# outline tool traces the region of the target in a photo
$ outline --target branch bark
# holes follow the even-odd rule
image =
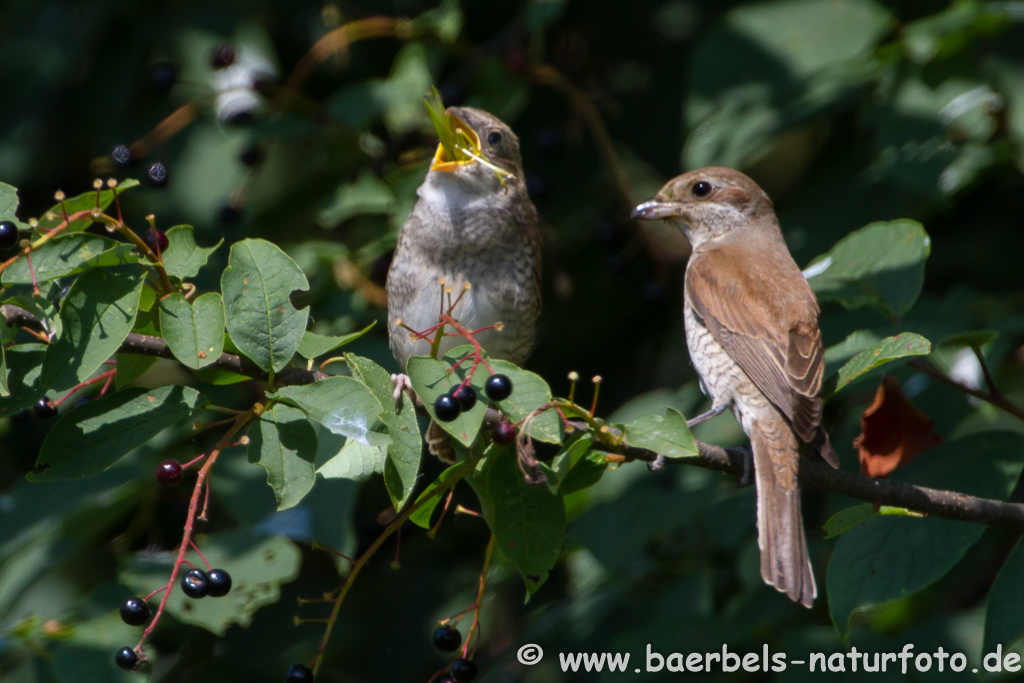
[[[936,517],[1024,529],[1024,505],[976,497],[952,491],[943,491],[890,480],[872,478],[858,473],[835,470],[820,462],[804,459],[801,464],[800,483],[803,488],[833,492],[872,503],[905,508]],[[741,478],[749,477],[743,449],[725,449],[718,446],[698,442],[698,456],[662,461],[668,463],[695,466],[718,471]],[[164,340],[156,337],[130,333],[117,352],[138,354],[170,359],[175,358]],[[224,352],[211,366],[259,380],[267,380],[267,375],[248,359]],[[654,464],[660,456],[649,450],[622,445],[613,446],[595,441],[594,448],[619,456],[624,460],[637,460]],[[45,332],[42,322],[22,308],[11,305],[2,305],[0,311],[8,324]],[[289,367],[276,374],[275,381],[278,385],[309,384],[329,376],[325,373]],[[492,425],[503,418],[495,408],[489,408],[484,421]]]
[[[150,356],[174,360],[175,358],[165,340],[157,337],[130,332],[116,352]],[[266,381],[269,375],[247,358],[226,352],[207,367],[235,373],[258,380]],[[275,374],[275,386],[310,384],[330,376],[325,373],[293,367],[287,367]],[[12,305],[1,305],[0,310],[8,325],[23,327],[45,333],[46,329],[41,321],[25,309]]]
[[[1024,505],[977,497],[953,491],[938,490],[897,481],[873,478],[859,473],[837,470],[823,463],[804,458],[800,466],[800,483],[802,488],[821,490],[844,495],[874,504],[901,507],[935,517],[1024,529]],[[733,475],[740,478],[749,476],[743,450],[738,448],[724,449],[718,446],[697,442],[699,454],[693,457],[667,460],[666,463],[696,466]],[[644,449],[629,447],[614,448],[595,442],[594,448],[623,456],[626,460],[639,460],[652,463],[658,459],[658,455]]]

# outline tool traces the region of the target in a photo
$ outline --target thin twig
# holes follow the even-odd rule
[[[1014,404],[998,393],[985,392],[972,388],[953,379],[936,369],[925,361],[918,359],[909,361],[909,365],[915,369],[959,390],[964,393],[989,403],[1024,421],[1024,409]]]

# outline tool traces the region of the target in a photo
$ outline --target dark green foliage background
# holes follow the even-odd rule
[[[435,7],[433,2],[55,2],[0,5],[0,181],[19,187],[22,220],[45,212],[57,187],[72,195],[91,188],[93,160],[141,137],[177,107],[196,100],[199,118],[122,176],[141,178],[148,162],[166,162],[171,181],[166,189],[139,188],[124,196],[125,221],[139,231],[153,212],[161,228],[191,223],[201,246],[259,236],[283,247],[306,272],[314,332],[340,335],[379,321],[373,330],[346,349],[393,369],[381,310],[350,286],[352,266],[378,286],[432,146],[416,74],[438,84],[448,97],[498,112],[517,132],[538,208],[550,225],[540,343],[528,366],[564,396],[568,371],[604,376],[599,413],[624,423],[671,405],[690,416],[705,408],[685,349],[680,311],[685,240],[656,225],[645,249],[590,131],[564,95],[531,80],[521,66],[530,59],[549,63],[586,94],[605,120],[635,201],[645,199],[681,170],[714,163],[748,171],[772,196],[795,259],[803,268],[849,233],[873,221],[910,218],[923,223],[932,244],[921,298],[897,325],[871,309],[825,305],[822,324],[827,347],[864,328],[920,332],[935,342],[955,332],[990,328],[1000,334],[985,350],[1001,391],[1024,405],[1022,252],[1024,248],[1024,21],[979,2],[804,0],[780,3],[613,0],[463,1],[458,39],[368,40],[354,45],[345,64],[330,59],[317,70],[292,110],[245,127],[223,125],[213,115],[208,51],[221,40],[264,51],[285,77],[310,45],[341,20],[380,14],[415,17]],[[807,612],[762,584],[758,572],[753,493],[716,474],[679,466],[655,476],[633,463],[611,471],[572,504],[564,557],[528,604],[518,572],[505,565],[490,583],[479,657],[483,681],[555,681],[559,651],[629,651],[640,666],[646,643],[662,653],[712,650],[805,652],[842,650],[825,598],[826,570],[836,542],[823,540],[822,523],[854,501],[815,492],[804,495],[805,521],[821,597]],[[130,589],[131,558],[148,547],[176,547],[191,486],[161,490],[150,474],[163,457],[191,458],[217,438],[181,424],[92,480],[31,484],[25,481],[51,422],[0,423],[0,680],[15,683],[141,680],[112,668],[112,651],[137,639],[112,614]],[[347,552],[365,549],[381,530],[376,516],[390,504],[380,476],[363,484],[321,479],[300,506],[278,514],[264,473],[235,448],[214,468],[212,521],[203,531],[287,535],[301,543],[301,573],[246,628],[230,627],[223,638],[167,618],[155,636],[152,681],[281,681],[288,664],[311,658],[322,625],[292,626],[297,597],[316,597],[340,581],[329,556],[308,550],[310,538]],[[471,605],[488,532],[482,520],[453,514],[433,541],[411,525],[402,538],[401,570],[389,570],[390,544],[371,562],[345,601],[320,681],[425,681],[445,662],[428,641],[435,621]],[[918,593],[855,617],[849,642],[866,651],[947,648],[979,664],[988,591],[1017,537],[1008,530],[988,529],[946,576]],[[903,368],[893,369],[948,443],[969,435],[987,445],[997,430],[1024,431],[1018,420]],[[825,420],[845,470],[858,468],[851,442],[877,385],[874,379],[852,384],[827,405]],[[697,439],[728,445],[743,439],[731,415],[696,429]],[[179,64],[182,80],[166,95],[147,81],[148,65],[165,60]],[[222,246],[196,281],[202,291],[216,289],[229,252]],[[533,669],[515,663],[515,650],[526,642],[540,643],[549,657]],[[254,140],[267,146],[266,163],[249,173],[237,157]],[[239,187],[246,198],[239,221],[218,222],[220,208]],[[227,387],[203,390],[217,402],[242,408],[251,397]],[[387,88],[397,58],[415,86]],[[477,510],[470,487],[461,486],[456,501]],[[442,466],[428,459],[424,481],[433,480]],[[792,669],[777,680],[807,678],[806,670]],[[448,20],[459,18],[458,4],[445,2]],[[604,680],[609,674],[579,674],[572,680]],[[47,619],[63,624],[56,636],[45,631]],[[952,351],[932,358],[948,368]]]

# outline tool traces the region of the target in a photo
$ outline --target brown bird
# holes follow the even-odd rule
[[[461,128],[475,157],[454,161],[440,144],[426,177],[418,190],[418,201],[401,230],[387,281],[389,335],[392,351],[403,370],[410,356],[430,354],[430,342],[412,339],[399,322],[418,332],[437,324],[442,307],[440,280],[452,289],[452,301],[470,284],[451,315],[469,330],[502,323],[502,329],[483,332],[477,338],[491,357],[522,364],[532,351],[541,304],[540,285],[541,251],[539,217],[526,189],[517,137],[508,126],[490,113],[474,108],[450,108],[447,112],[456,128]],[[432,422],[426,436],[431,452],[449,461],[453,456],[446,434]],[[439,355],[466,342],[462,337],[446,337],[441,343]],[[408,380],[404,375],[395,375],[397,401]]]
[[[643,219],[666,219],[682,226],[693,249],[685,274],[684,317],[688,349],[703,391],[712,398],[712,409],[688,422],[691,426],[731,408],[751,442],[756,477],[758,542],[761,553],[761,573],[765,582],[809,608],[817,594],[803,530],[799,484],[800,445],[807,442],[835,467],[839,463],[820,421],[822,408],[821,389],[824,361],[816,298],[785,244],[770,198],[750,177],[730,168],[711,167],[688,172],[668,182],[653,199],[638,206],[632,216]]]

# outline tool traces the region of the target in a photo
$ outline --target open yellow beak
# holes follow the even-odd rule
[[[449,111],[445,113],[449,118],[453,129],[456,133],[456,140],[461,144],[468,141],[471,151],[475,154],[480,154],[480,141],[475,131],[457,116]],[[449,156],[448,151],[443,145],[439,143],[429,170],[453,172],[458,168],[476,162],[470,157],[463,159],[454,159]]]

